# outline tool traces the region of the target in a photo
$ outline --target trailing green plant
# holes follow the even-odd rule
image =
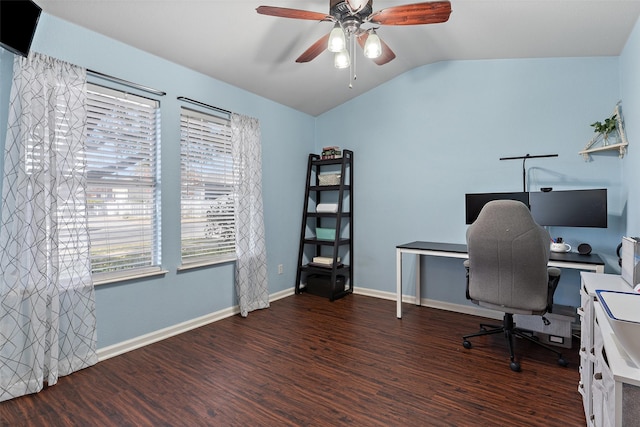
[[[599,121],[592,123],[590,126],[594,127],[594,132],[604,134],[602,135],[607,136],[615,130],[616,130],[617,115],[615,114],[610,117],[605,119],[603,123]]]

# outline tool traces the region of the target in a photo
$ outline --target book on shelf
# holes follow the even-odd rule
[[[313,263],[322,264],[332,265],[333,263],[333,258],[331,257],[315,256],[317,257],[313,257],[312,261]],[[337,261],[339,264],[340,260],[340,257],[337,257]]]

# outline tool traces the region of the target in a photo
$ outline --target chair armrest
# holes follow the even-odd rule
[[[550,313],[552,312],[553,302],[554,295],[560,279],[561,273],[561,269],[554,267],[548,267],[548,284],[547,307],[547,312]]]
[[[469,291],[469,266],[470,264],[468,259],[464,261],[463,264],[466,270],[466,297],[468,300],[472,300],[471,299]]]

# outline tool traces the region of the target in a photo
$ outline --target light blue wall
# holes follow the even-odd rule
[[[609,188],[609,230],[552,228],[551,234],[564,236],[571,244],[588,242],[606,259],[608,271],[616,271],[615,247],[627,226],[632,234],[640,234],[638,185],[638,152],[633,152],[634,140],[640,140],[639,117],[640,30],[638,24],[621,58],[598,58],[443,62],[417,68],[317,118],[309,116],[44,14],[37,29],[34,50],[104,73],[169,92],[162,100],[163,200],[163,266],[171,272],[164,278],[97,287],[97,303],[99,348],[235,305],[232,264],[176,274],[179,259],[179,137],[176,96],[184,96],[257,118],[261,121],[263,148],[263,180],[270,292],[289,289],[294,285],[300,218],[307,155],[325,145],[338,145],[355,151],[355,286],[393,293],[395,289],[395,245],[415,240],[464,242],[464,194],[468,192],[515,191],[521,190],[521,161],[499,161],[499,157],[556,153],[560,157],[527,161],[530,191],[549,186],[560,189]],[[629,154],[622,161],[614,154],[602,154],[585,163],[578,153],[593,135],[590,123],[607,117],[622,97],[630,145]],[[464,276],[459,260],[428,258],[423,263],[428,272],[422,285],[423,297],[465,305]],[[0,49],[0,144],[4,141],[12,54]],[[557,298],[561,304],[578,305],[577,273],[564,270]],[[413,294],[412,262],[407,262],[405,294]],[[284,264],[285,274],[277,275],[277,264]]]
[[[98,344],[100,348],[227,308],[237,305],[234,287],[234,263],[177,273],[180,257],[179,105],[175,97],[184,96],[228,110],[258,118],[261,125],[263,152],[263,187],[270,294],[294,287],[298,245],[299,224],[301,213],[307,155],[313,150],[315,119],[310,116],[239,89],[43,13],[31,49],[103,73],[168,92],[161,100],[162,130],[162,229],[163,266],[170,272],[165,277],[97,287],[96,296],[97,304]],[[2,121],[0,144],[4,146],[8,92],[10,87],[12,54],[2,50],[1,63],[0,94]],[[284,264],[284,274],[277,275],[277,264]]]
[[[594,131],[588,124],[609,116],[620,98],[618,58],[536,59],[442,62],[417,68],[317,118],[316,150],[325,145],[337,145],[355,150],[355,286],[395,292],[395,245],[416,240],[465,243],[464,193],[472,192],[522,191],[522,161],[499,161],[501,157],[526,155],[559,154],[558,158],[527,160],[528,190],[537,191],[541,187],[552,187],[556,190],[608,187],[609,229],[550,229],[552,235],[562,236],[573,246],[586,241],[614,267],[617,262],[614,251],[623,232],[622,161],[615,155],[603,154],[586,163],[578,153],[592,137]],[[454,303],[468,304],[464,296],[464,274],[460,260],[426,258],[426,279],[422,286],[422,297]],[[560,304],[579,305],[579,273],[566,270],[556,295]],[[404,293],[413,295],[413,264],[409,261],[410,269],[405,270]]]
[[[621,97],[623,104],[623,115],[625,119],[625,129],[629,143],[628,155],[624,158],[624,172],[625,194],[627,198],[627,220],[626,227],[628,236],[640,236],[640,184],[640,151],[637,147],[640,142],[640,19],[636,25],[620,57]]]

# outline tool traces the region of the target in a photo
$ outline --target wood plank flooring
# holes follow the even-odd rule
[[[304,293],[273,302],[270,308],[250,313],[247,318],[235,316],[125,354],[60,379],[58,384],[35,394],[0,403],[0,424],[4,426],[425,426],[585,426],[585,420],[577,384],[579,379],[577,344],[563,352],[570,365],[566,369],[557,365],[555,355],[523,340],[518,340],[516,350],[522,365],[520,374],[509,370],[507,347],[502,334],[473,339],[473,349],[463,349],[461,335],[478,330],[479,317],[404,304],[403,319],[396,319],[394,302],[354,294],[333,302]]]

